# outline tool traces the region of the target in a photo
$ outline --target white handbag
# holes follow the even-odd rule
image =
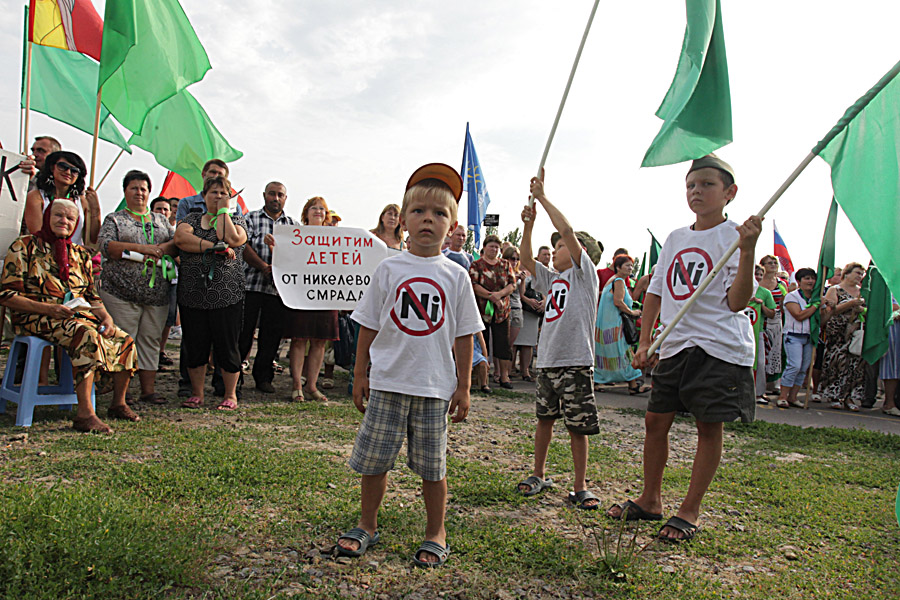
[[[860,328],[853,332],[849,346],[849,352],[856,356],[861,356],[863,348],[864,330],[864,325],[861,325]]]

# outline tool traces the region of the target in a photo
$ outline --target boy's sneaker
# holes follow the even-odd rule
[[[764,396],[757,396],[756,401],[757,404],[762,405],[767,405],[769,404],[769,400]]]
[[[182,339],[182,327],[179,325],[175,325],[170,328],[169,339]]]

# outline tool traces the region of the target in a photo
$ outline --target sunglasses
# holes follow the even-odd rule
[[[77,175],[81,174],[81,168],[74,166],[62,161],[58,161],[55,165],[61,172],[69,172],[73,173]]]

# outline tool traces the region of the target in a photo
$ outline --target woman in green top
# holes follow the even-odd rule
[[[771,292],[759,284],[755,293],[751,298],[745,311],[751,321],[756,350],[753,368],[756,385],[756,399],[758,404],[768,404],[768,400],[764,397],[766,386],[765,361],[765,349],[764,334],[766,319],[773,319],[776,315],[777,306]],[[762,279],[766,270],[760,265],[755,266],[755,278],[758,284]]]

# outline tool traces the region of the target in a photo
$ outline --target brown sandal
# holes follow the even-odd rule
[[[95,415],[92,415],[88,417],[73,417],[73,429],[80,432],[92,433],[113,434],[113,429],[104,423]]]
[[[107,417],[111,419],[125,420],[133,422],[138,422],[142,419],[138,414],[133,411],[126,405],[119,406],[110,406],[107,412]]]

